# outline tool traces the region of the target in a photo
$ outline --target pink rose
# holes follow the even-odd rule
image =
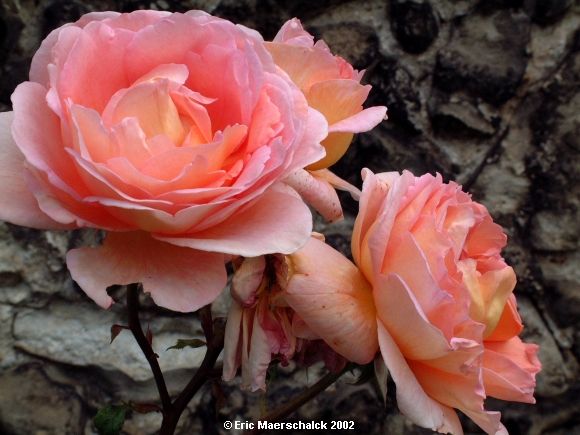
[[[310,211],[295,191],[282,182],[288,175],[323,158],[325,149],[319,143],[328,135],[326,118],[310,107],[301,91],[274,63],[258,33],[196,10],[182,15],[151,11],[138,11],[128,14],[92,13],[51,33],[33,58],[29,81],[19,85],[12,97],[14,112],[0,114],[0,172],[4,177],[0,187],[1,219],[17,224],[40,228],[94,227],[110,231],[103,247],[75,249],[68,254],[67,262],[74,280],[104,308],[113,302],[105,291],[107,286],[140,281],[158,304],[179,311],[192,311],[212,301],[225,285],[224,254],[251,256],[293,252],[307,241],[312,227]]]
[[[342,348],[334,347],[337,352],[352,360],[352,353],[361,352],[360,344],[377,340],[369,331],[368,322],[374,323],[381,355],[397,387],[398,408],[418,425],[445,433],[463,434],[455,409],[459,409],[489,434],[506,433],[498,412],[485,412],[484,399],[489,396],[505,400],[534,403],[535,374],[542,368],[536,356],[538,346],[521,342],[518,335],[523,329],[513,292],[517,277],[500,255],[507,239],[500,226],[494,223],[485,207],[475,202],[454,183],[444,184],[439,176],[414,177],[410,172],[376,174],[363,170],[364,183],[352,241],[353,257],[365,278],[355,280],[347,259],[329,246],[319,242],[317,249],[308,256],[309,272],[287,290],[286,300],[307,325],[330,344],[342,341]],[[348,283],[353,300],[341,299],[338,292],[332,290],[337,282]],[[370,286],[373,292],[370,307],[366,290]],[[308,249],[312,242],[292,257]]]
[[[495,224],[484,206],[475,202],[455,183],[443,183],[440,176],[424,175],[416,178],[410,172],[374,174],[365,169],[359,215],[356,219],[352,243],[352,250],[355,261],[372,284],[377,316],[380,351],[386,365],[397,386],[397,398],[399,409],[418,425],[440,431],[461,434],[461,425],[453,408],[460,410],[489,434],[507,433],[500,421],[500,413],[484,411],[484,399],[488,396],[506,400],[534,403],[535,375],[542,367],[536,356],[538,346],[523,343],[518,336],[522,329],[513,292],[516,281],[514,270],[501,258],[501,249],[506,245],[506,237],[499,225]]]

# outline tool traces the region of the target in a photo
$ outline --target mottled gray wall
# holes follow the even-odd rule
[[[270,39],[285,20],[295,15],[303,20],[305,26],[359,68],[367,68],[366,81],[373,85],[370,104],[388,104],[390,120],[372,132],[360,136],[335,171],[355,184],[360,182],[360,167],[367,166],[376,171],[410,169],[416,173],[437,171],[464,184],[510,234],[506,256],[519,275],[517,291],[528,340],[541,344],[540,358],[545,368],[538,378],[537,406],[489,403],[489,408],[502,409],[504,422],[513,434],[569,434],[580,430],[579,372],[580,256],[578,249],[580,89],[580,7],[571,0],[438,0],[306,1],[240,0],[142,1],[0,0],[0,110],[10,110],[9,96],[17,84],[26,79],[32,53],[50,30],[91,10],[153,8],[177,11],[200,8],[255,28]],[[123,322],[124,311],[118,303],[109,313],[96,308],[72,283],[62,261],[68,248],[95,240],[97,234],[39,232],[0,223],[0,434],[92,434],[91,419],[99,406],[123,400],[149,401],[157,396],[144,361],[129,335],[123,334],[109,347],[109,325]],[[371,385],[333,387],[299,412],[302,418],[355,419],[359,433],[427,433],[408,424],[394,409],[392,389],[385,411]],[[281,402],[317,376],[317,370],[294,372],[291,367],[274,381],[266,399],[226,385],[227,403],[216,416],[216,399],[209,387],[193,401],[203,405],[183,419],[182,433],[216,433],[225,417],[255,418],[263,408]],[[164,351],[177,338],[200,333],[197,320],[191,316],[177,316],[149,305],[144,313],[155,335],[155,345],[174,391],[186,381],[187,369],[199,363],[204,350]],[[347,220],[325,229],[332,243],[346,250],[356,204],[346,198]],[[124,425],[128,434],[153,434],[159,423],[158,414],[135,415]],[[466,424],[467,431],[478,432],[473,425]]]

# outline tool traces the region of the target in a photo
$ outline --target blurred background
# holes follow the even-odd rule
[[[502,411],[504,424],[512,434],[580,434],[580,328],[580,254],[579,249],[580,165],[580,5],[572,0],[381,0],[358,1],[324,0],[230,0],[148,1],[0,0],[0,111],[11,110],[10,96],[17,84],[27,79],[32,55],[49,31],[90,11],[150,9],[177,11],[200,9],[256,29],[270,40],[288,18],[299,17],[307,29],[359,69],[366,69],[364,81],[374,86],[367,105],[388,105],[390,119],[369,133],[359,135],[334,171],[351,182],[360,186],[360,167],[380,171],[411,169],[415,174],[440,172],[446,180],[456,180],[473,193],[474,199],[486,205],[511,238],[504,255],[520,277],[516,291],[528,341],[539,344],[543,371],[539,373],[535,406],[488,401],[487,408]],[[155,401],[157,394],[145,361],[129,333],[123,333],[109,346],[111,324],[125,322],[123,305],[117,304],[107,313],[96,306],[73,284],[63,262],[67,249],[94,241],[99,235],[90,231],[66,233],[36,231],[0,223],[0,434],[92,434],[92,418],[103,405],[125,401]],[[221,422],[227,419],[253,420],[317,379],[321,367],[298,371],[292,365],[275,373],[266,395],[243,393],[236,385],[208,384],[195,399],[180,425],[180,433],[223,433]],[[394,402],[394,385],[390,384],[386,410],[373,383],[347,385],[330,388],[293,416],[305,420],[355,420],[358,434],[429,434],[399,415]],[[203,356],[204,349],[164,350],[177,340],[202,334],[196,316],[175,315],[146,302],[142,322],[154,331],[154,345],[173,391],[181,388]],[[331,243],[347,253],[356,203],[345,197],[346,220],[335,225],[317,224]],[[160,425],[159,414],[132,414],[124,426],[127,434],[153,434]],[[464,425],[467,433],[482,433],[467,420]],[[224,313],[225,305],[218,301],[214,310]]]

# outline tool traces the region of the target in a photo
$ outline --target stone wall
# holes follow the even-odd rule
[[[578,248],[580,192],[580,92],[580,7],[572,0],[381,0],[359,1],[323,0],[185,0],[181,2],[132,0],[82,2],[71,0],[0,0],[0,110],[10,110],[9,96],[19,82],[26,80],[31,57],[43,37],[52,29],[92,10],[166,9],[176,11],[199,8],[255,28],[270,39],[285,20],[297,15],[307,28],[359,68],[367,68],[365,80],[374,86],[369,103],[389,105],[389,120],[371,133],[360,135],[344,159],[335,168],[338,174],[359,185],[361,166],[377,171],[410,169],[416,173],[439,171],[445,179],[455,179],[472,192],[475,199],[484,203],[510,236],[506,257],[519,274],[517,292],[527,340],[540,344],[544,369],[538,378],[536,406],[492,402],[488,407],[502,410],[504,422],[512,434],[569,434],[580,430],[579,374],[580,342],[580,252]],[[73,283],[62,262],[67,249],[98,240],[95,232],[60,233],[35,231],[0,223],[0,434],[93,434],[91,419],[98,408],[110,402],[156,400],[155,388],[145,362],[129,334],[122,334],[109,346],[109,330],[111,323],[125,323],[122,303],[105,312],[95,307]],[[318,376],[318,370],[295,371],[291,366],[280,373],[266,396],[244,394],[234,385],[224,385],[225,401],[216,386],[206,388],[193,402],[202,406],[182,418],[181,433],[218,433],[225,418],[255,419],[265,407],[281,402]],[[395,409],[392,387],[385,411],[372,384],[342,386],[330,389],[298,412],[301,418],[356,420],[358,433],[431,433],[411,426]],[[154,345],[173,391],[177,391],[203,357],[203,350],[164,351],[177,339],[201,334],[196,316],[176,315],[147,303],[143,315],[155,336]],[[345,197],[346,221],[323,228],[334,245],[348,251],[348,238],[357,204]],[[160,419],[158,414],[133,414],[124,427],[129,434],[154,434]],[[480,433],[472,424],[466,423],[467,432]]]

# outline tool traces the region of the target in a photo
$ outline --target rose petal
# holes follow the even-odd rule
[[[0,219],[18,225],[41,229],[67,229],[71,226],[61,224],[53,220],[40,209],[37,200],[29,189],[25,177],[24,157],[14,142],[11,131],[11,126],[14,116],[13,112],[1,112],[0,117],[0,204]]]
[[[383,325],[379,321],[378,326],[378,339],[382,356],[392,378],[397,386],[397,403],[399,410],[416,424],[442,433],[463,434],[460,422],[454,410],[438,402],[427,395],[394,341]]]
[[[249,257],[275,253],[290,254],[304,245],[308,240],[312,227],[312,216],[306,205],[290,187],[279,184],[271,188],[245,209],[237,213],[234,217],[203,231],[193,234],[189,237],[169,237],[158,234],[156,238],[176,245],[213,252],[220,252]]]
[[[362,364],[372,361],[377,351],[377,344],[375,324],[375,311],[369,284],[355,266],[344,256],[320,240],[311,238],[305,247],[290,257],[292,274],[288,283],[285,298],[288,303],[315,333],[321,337],[337,352],[352,361]]]
[[[60,119],[48,108],[46,100],[46,89],[37,83],[24,82],[17,87],[11,97],[14,107],[13,136],[15,141],[30,165],[35,168],[48,174],[53,173],[61,179],[70,188],[74,185],[74,190],[80,194],[85,195],[89,193],[74,169],[70,157],[65,151],[60,128]]]
[[[437,362],[432,361],[420,362],[414,361],[411,365],[414,374],[426,393],[437,401],[446,405],[460,410],[470,418],[488,434],[498,434],[505,430],[500,422],[501,413],[484,410],[485,393],[479,370],[477,366],[472,369],[467,369],[461,366],[456,366],[459,370],[448,372],[436,367]],[[470,358],[468,353],[464,353]]]
[[[260,256],[258,257],[253,257],[245,258],[242,263],[235,272],[232,280],[231,291],[232,296],[237,302],[243,306],[251,306],[257,301],[257,291],[264,278],[264,273],[266,266],[265,256]]]
[[[244,310],[235,300],[233,300],[228,313],[225,330],[224,343],[223,368],[223,379],[226,381],[231,381],[236,375],[237,370],[241,362],[241,355],[243,342],[242,339],[242,322]]]
[[[344,132],[359,133],[369,131],[386,119],[387,108],[384,106],[375,106],[363,110],[349,117],[334,123],[329,126],[329,133]]]
[[[537,357],[538,345],[523,343],[520,338],[516,336],[507,341],[497,342],[486,342],[483,359],[483,377],[486,394],[504,400],[515,401],[527,403],[536,403],[533,394],[536,384],[535,376],[541,369],[541,363]]]
[[[312,47],[314,44],[314,37],[302,28],[300,20],[296,18],[293,18],[284,23],[272,41],[299,46]]]
[[[242,358],[242,380],[244,388],[248,388],[253,392],[260,390],[266,391],[266,374],[272,358],[272,352],[268,337],[259,321],[259,317],[256,312],[253,316],[253,322],[251,332],[251,337],[249,341],[249,350],[246,359]]]
[[[73,278],[92,299],[104,308],[108,308],[113,302],[106,292],[107,287],[114,285],[125,285],[138,282],[143,283],[144,291],[150,293],[156,304],[175,311],[186,312],[194,311],[212,302],[224,288],[227,280],[223,255],[197,251],[179,247],[152,239],[148,234],[139,232],[109,233],[103,245],[96,248],[83,248],[71,250],[67,255],[67,265]]]
[[[377,311],[377,317],[382,323],[398,346],[405,357],[411,359],[432,359],[446,355],[452,348],[441,331],[430,323],[413,293],[399,275],[392,273],[388,275],[379,275],[373,290],[373,294]]]
[[[359,201],[361,195],[361,191],[356,187],[345,180],[339,177],[328,169],[320,169],[322,170],[310,171],[311,175],[320,180],[324,180],[331,184],[334,188],[343,191],[349,192],[351,196],[354,200]]]
[[[498,323],[494,331],[490,335],[486,337],[486,341],[502,341],[507,340],[520,334],[523,329],[522,321],[517,309],[516,299],[514,294],[512,293],[509,297]]]
[[[331,222],[339,220],[343,218],[342,208],[337,193],[331,184],[324,180],[316,178],[308,171],[301,169],[292,174],[283,181],[297,191],[305,201],[321,214],[323,218]]]

